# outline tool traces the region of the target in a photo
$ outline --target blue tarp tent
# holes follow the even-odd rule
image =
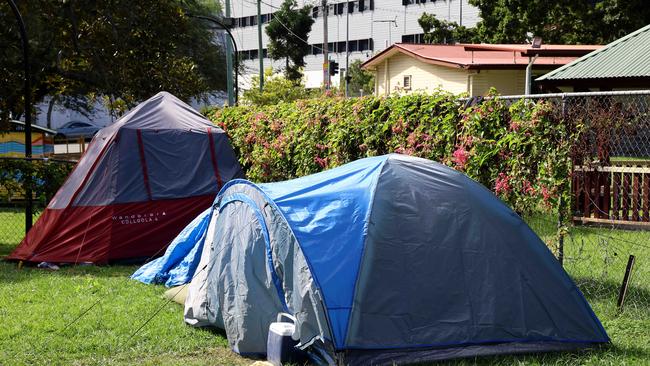
[[[480,184],[446,166],[422,159],[394,154],[364,159],[310,176],[279,183],[257,184],[237,179],[226,184],[217,197],[201,258],[185,304],[185,321],[196,326],[215,326],[225,330],[233,350],[241,354],[265,354],[268,328],[279,312],[289,312],[297,318],[295,338],[300,340],[300,347],[318,351],[328,363],[359,364],[390,364],[495,354],[565,350],[609,342],[608,336],[584,297],[545,245],[518,215]]]
[[[163,256],[143,265],[130,277],[147,284],[164,284],[169,287],[181,285],[190,282],[199,262],[207,229],[213,209],[210,207],[190,222],[171,243]]]

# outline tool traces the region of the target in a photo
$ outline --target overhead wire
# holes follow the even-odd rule
[[[306,40],[293,32],[290,28],[276,17],[272,18],[275,20],[284,28],[291,34],[299,40],[307,45],[324,52],[324,49],[313,44],[311,44]],[[270,7],[277,10],[281,8],[276,6],[260,0],[261,3]],[[257,5],[256,2],[249,0],[242,0],[250,4]]]

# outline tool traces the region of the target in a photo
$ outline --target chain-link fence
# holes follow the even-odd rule
[[[70,161],[35,158],[30,159],[2,157],[0,161],[0,257],[8,255],[22,239],[25,235],[27,223],[26,216],[28,212],[32,212],[32,222],[36,221],[39,215],[56,192],[74,166],[74,162]],[[33,200],[28,200],[26,192],[31,192]]]
[[[623,309],[650,312],[650,91],[630,92],[609,92],[550,94],[531,96],[507,96],[499,98],[509,105],[524,99],[531,103],[550,103],[557,120],[570,126],[569,132],[581,131],[567,136],[573,145],[569,160],[572,167],[570,199],[554,209],[526,215],[526,220],[556,254],[592,304],[603,309],[618,311],[619,296],[630,256],[634,256],[635,260],[629,280]],[[0,159],[0,255],[6,255],[24,237],[25,225],[24,176],[31,171],[36,217],[61,184],[73,166],[70,162],[17,159]],[[468,99],[467,104],[482,102],[476,99]]]
[[[508,105],[524,99],[532,103],[551,103],[559,121],[566,124],[574,132],[570,156],[572,169],[570,188],[570,201],[548,212],[526,214],[526,221],[561,259],[565,268],[594,307],[598,313],[619,312],[647,317],[650,313],[650,91],[603,92],[499,97]],[[625,286],[624,279],[632,256],[634,261]]]

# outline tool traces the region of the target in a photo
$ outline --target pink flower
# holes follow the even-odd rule
[[[463,140],[463,145],[467,146],[471,146],[473,142],[474,138],[472,135],[468,135],[460,138]]]
[[[277,138],[272,144],[273,149],[281,155],[279,156],[283,156],[284,154],[283,150],[285,146],[285,143],[287,139],[285,135],[281,134],[280,134]]]
[[[246,144],[251,144],[255,143],[256,139],[256,137],[254,133],[252,132],[248,134],[247,134],[244,140]]]
[[[530,182],[528,180],[524,180],[522,184],[523,186],[523,190],[526,194],[533,195],[535,194],[535,190],[532,186]]]
[[[511,190],[510,181],[510,177],[505,174],[505,173],[502,172],[498,174],[495,185],[495,193],[499,194],[503,193],[506,194],[510,192]]]
[[[515,132],[519,131],[519,130],[521,126],[518,122],[514,121],[511,121],[509,128],[510,130]]]
[[[460,146],[453,152],[453,156],[452,160],[455,164],[457,169],[463,170],[465,167],[469,158],[470,154],[463,146]]]
[[[541,193],[543,197],[544,202],[546,205],[550,205],[550,202],[549,202],[553,195],[551,191],[546,186],[542,186],[541,189]]]
[[[266,119],[266,115],[262,112],[258,112],[255,116],[254,118],[255,122],[259,122],[261,120]]]
[[[410,146],[412,146],[416,144],[417,136],[418,135],[414,132],[411,132],[407,138],[407,144]]]
[[[277,120],[274,120],[270,125],[270,129],[275,132],[277,132],[281,130],[282,128],[282,122]]]
[[[328,164],[328,159],[326,158],[321,158],[317,156],[314,157],[314,162],[320,166],[322,168],[327,168]]]
[[[405,148],[401,146],[395,149],[395,153],[407,155],[412,155],[414,152],[415,151],[411,148]]]

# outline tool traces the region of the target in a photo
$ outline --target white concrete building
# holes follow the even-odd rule
[[[422,42],[423,32],[417,21],[423,12],[434,14],[440,19],[453,21],[468,27],[474,26],[479,21],[479,11],[465,0],[354,0],[350,1],[329,0],[328,28],[329,58],[339,63],[341,72],[345,69],[346,13],[350,9],[349,20],[350,62],[359,59],[364,61],[393,44],[401,42]],[[239,81],[240,87],[245,90],[249,87],[251,76],[259,74],[258,48],[257,7],[256,0],[231,0],[231,16],[235,22],[232,30],[245,70]],[[315,21],[307,41],[312,47],[312,53],[306,57],[305,80],[307,87],[320,87],[323,82],[323,13],[320,0],[298,0],[299,6],[310,5],[314,6],[312,13]],[[284,0],[261,0],[261,9],[263,28],[268,22]],[[284,61],[273,61],[267,57],[268,38],[263,29],[262,37],[264,69],[271,67],[275,70],[283,69]],[[332,77],[333,86],[339,84],[340,76],[336,75]]]

